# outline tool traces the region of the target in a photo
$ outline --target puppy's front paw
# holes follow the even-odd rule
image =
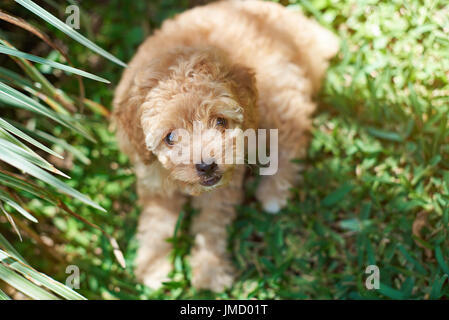
[[[201,235],[197,235],[197,248],[193,251],[191,259],[192,275],[192,285],[198,289],[209,289],[215,292],[221,292],[225,289],[231,287],[234,281],[235,275],[234,277],[235,272],[230,262],[224,257],[209,249],[198,244],[198,239],[201,239]]]
[[[282,181],[275,176],[268,176],[263,178],[257,189],[256,193],[256,197],[262,205],[263,209],[268,213],[275,214],[279,212],[282,208],[286,206],[289,194],[289,189],[291,185],[286,181]]]
[[[169,281],[168,275],[172,268],[170,261],[166,258],[159,258],[159,259],[150,260],[152,261],[144,265],[142,264],[136,266],[135,274],[139,281],[140,281],[150,288],[156,290],[160,288],[164,282]]]
[[[233,268],[227,260],[218,258],[209,252],[196,252],[199,256],[194,259],[192,257],[192,285],[198,289],[209,289],[215,292],[221,292],[227,288],[231,287],[234,281],[234,272]]]

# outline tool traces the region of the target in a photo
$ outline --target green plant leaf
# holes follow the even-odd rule
[[[20,241],[22,241],[22,237],[20,232],[18,229],[14,220],[11,216],[4,208],[2,202],[0,202],[0,209],[2,212],[6,217],[8,221],[12,227],[14,231],[18,236]]]
[[[73,108],[73,101],[64,91],[56,89],[54,85],[50,83],[40,71],[31,63],[27,60],[23,58],[12,56],[10,56],[29,77],[33,81],[33,85],[28,85],[26,86],[20,85],[20,81],[18,82],[13,79],[21,78],[21,76],[10,77],[12,72],[5,76],[8,82],[14,81],[12,83],[19,83],[19,87],[29,91],[33,88],[39,88],[44,94],[57,100],[65,106],[57,111],[64,114],[68,114],[67,110],[65,110],[66,107]],[[0,43],[14,50],[18,50],[6,41],[0,39]]]
[[[16,73],[8,69],[1,67],[0,68],[0,78],[4,80],[9,82],[13,82],[22,87],[28,86],[31,87],[33,86],[33,83],[27,79]]]
[[[10,268],[22,274],[23,276],[28,277],[38,282],[43,286],[64,298],[72,300],[86,300],[83,296],[79,294],[70,288],[56,281],[50,277],[44,274],[37,271],[28,265],[15,259],[6,252],[0,250],[0,260],[4,259],[9,258],[10,262],[9,264],[7,261],[3,260],[3,263],[8,263],[9,269]]]
[[[11,300],[11,298],[7,295],[0,289],[0,300]]]
[[[9,86],[4,83],[0,82],[0,100],[7,104],[20,108],[37,113],[41,115],[49,118],[66,127],[71,129],[76,132],[82,135],[95,143],[95,140],[86,132],[82,129],[77,127],[60,116],[29,97],[17,90]]]
[[[47,147],[31,137],[27,135],[9,123],[5,120],[1,118],[0,119],[0,127],[1,127],[13,134],[19,137],[29,143],[44,151],[57,157],[61,159],[63,159],[63,157],[56,152]]]
[[[38,222],[36,218],[29,213],[29,212],[24,209],[16,202],[11,198],[10,199],[9,195],[1,190],[0,191],[0,200],[4,201],[7,204],[16,210],[26,218],[35,223],[37,223]]]
[[[27,161],[22,157],[6,149],[0,153],[0,159],[17,168],[45,182],[59,190],[61,192],[71,196],[81,201],[82,202],[102,211],[107,211],[94,202],[89,198],[66,184],[62,182],[43,170],[31,163]]]
[[[22,58],[31,61],[38,63],[47,65],[70,73],[75,74],[98,81],[106,83],[110,83],[111,82],[101,77],[95,75],[76,68],[71,67],[57,62],[46,59],[33,55],[17,50],[10,48],[0,44],[0,53]]]
[[[58,300],[58,298],[54,295],[41,288],[38,286],[4,265],[4,264],[0,263],[0,279],[4,281],[19,291],[23,293],[31,298],[39,300]]]
[[[0,232],[0,248],[4,248],[2,249],[8,253],[8,254],[12,256],[18,260],[28,264],[28,263],[16,250],[2,234]]]
[[[2,185],[17,189],[25,191],[37,197],[47,201],[53,204],[57,204],[51,200],[52,196],[47,190],[40,187],[29,182],[24,179],[19,178],[12,175],[4,172],[0,172],[0,181]]]
[[[42,139],[52,143],[73,154],[75,158],[79,160],[83,163],[87,165],[91,163],[90,159],[87,157],[79,150],[75,147],[71,145],[64,140],[51,135],[43,131],[37,129],[31,130],[20,124],[15,122],[12,123],[23,131]]]
[[[36,4],[30,0],[14,0],[41,18],[73,39],[77,41],[88,48],[115,63],[126,68],[126,64],[109,53],[85,37],[74,30],[66,24],[47,11]]]
[[[7,149],[21,156],[32,163],[41,167],[49,171],[63,176],[66,178],[71,178],[62,172],[56,169],[54,166],[32,151],[30,151],[20,147],[13,143],[2,138],[0,133],[0,150]]]

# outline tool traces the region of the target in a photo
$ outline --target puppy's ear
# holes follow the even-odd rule
[[[141,123],[142,111],[142,106],[149,92],[163,79],[168,76],[168,72],[169,66],[173,64],[177,56],[177,51],[160,53],[156,55],[151,55],[143,46],[126,69],[118,86],[115,92],[113,117],[117,125],[117,136],[121,150],[129,156],[132,161],[141,160],[147,165],[157,158],[147,147],[145,140],[145,135]]]
[[[157,159],[152,152],[148,150],[145,141],[144,132],[141,123],[141,117],[142,113],[141,106],[144,102],[146,94],[157,84],[158,80],[147,76],[144,82],[140,76],[139,71],[128,68],[125,72],[119,85],[116,90],[113,103],[114,107],[113,119],[117,127],[117,137],[121,150],[130,157],[132,162],[141,161],[148,164]]]
[[[231,81],[232,88],[240,104],[244,109],[244,128],[256,128],[258,124],[257,111],[257,91],[255,74],[253,70],[247,67],[238,64],[233,66],[232,66],[229,73],[229,77]]]

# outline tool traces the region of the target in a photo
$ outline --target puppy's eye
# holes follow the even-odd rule
[[[225,128],[226,126],[227,128],[227,123],[228,123],[226,119],[224,118],[218,117],[216,120],[216,126]]]
[[[165,137],[164,140],[167,145],[173,145],[175,143],[176,137],[174,133],[172,132],[168,133]]]

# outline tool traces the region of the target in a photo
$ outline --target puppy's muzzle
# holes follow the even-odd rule
[[[195,165],[197,172],[201,179],[200,184],[204,186],[212,186],[219,182],[222,176],[218,171],[218,166],[213,160],[211,163],[207,163],[203,162]]]

